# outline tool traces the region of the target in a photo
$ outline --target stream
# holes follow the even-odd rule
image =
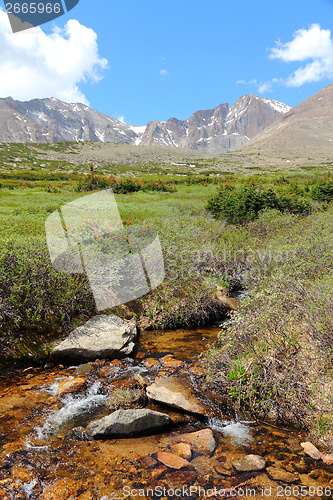
[[[205,386],[204,377],[197,359],[208,343],[215,341],[219,328],[204,328],[194,330],[146,331],[141,334],[134,356],[120,360],[98,360],[77,366],[65,367],[61,365],[47,368],[31,367],[0,378],[0,500],[102,500],[144,498],[155,499],[188,498],[186,499],[259,497],[280,498],[333,498],[333,465],[329,466],[306,455],[300,443],[306,439],[301,432],[257,423],[245,415],[235,415]],[[138,406],[168,413],[172,420],[172,427],[155,434],[133,438],[111,439],[90,439],[85,428],[92,421],[109,414],[108,400],[117,390],[139,388],[138,375],[142,376],[151,384],[156,377],[177,377],[209,407],[208,415],[201,417],[157,404],[146,398],[139,401]],[[166,465],[158,458],[185,434],[196,432],[202,429],[211,429],[216,443],[215,448],[206,450],[193,447],[188,466],[178,469]],[[261,471],[239,471],[233,464],[250,454],[259,455],[267,462]],[[59,394],[59,386],[62,381],[79,377],[85,381],[84,385],[72,392]]]

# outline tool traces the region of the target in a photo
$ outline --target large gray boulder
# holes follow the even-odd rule
[[[132,409],[128,410],[118,410],[109,415],[91,423],[87,428],[89,434],[93,437],[116,437],[135,436],[140,434],[153,432],[165,427],[171,423],[171,418],[166,414],[147,409]]]
[[[114,315],[98,315],[89,320],[83,325],[78,327],[71,332],[68,337],[64,340],[51,351],[50,356],[51,361],[65,360],[82,362],[92,360],[99,358],[119,358],[124,357],[130,354],[134,347],[133,341],[137,334],[136,328],[135,324],[123,320]]]

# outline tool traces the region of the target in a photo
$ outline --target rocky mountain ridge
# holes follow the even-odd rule
[[[0,142],[15,142],[50,143],[68,141],[92,141],[125,143],[136,145],[156,145],[182,147],[213,153],[221,153],[234,150],[257,135],[283,114],[289,111],[290,107],[282,103],[250,94],[240,98],[229,108],[228,103],[222,104],[213,109],[196,111],[187,121],[171,118],[164,122],[152,121],[145,126],[136,126],[128,125],[79,103],[69,104],[54,98],[36,99],[24,102],[15,100],[11,97],[0,99]]]

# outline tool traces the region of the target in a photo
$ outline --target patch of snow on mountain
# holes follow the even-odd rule
[[[105,134],[103,133],[98,132],[100,131],[95,130],[95,133],[97,137],[98,137],[101,142],[105,142]]]
[[[147,126],[146,125],[140,126],[130,125],[129,128],[135,132],[137,134],[143,134],[145,131]]]
[[[284,113],[288,112],[291,108],[291,107],[285,104],[278,101],[262,98],[262,101],[268,104],[272,107],[278,112],[280,113]]]

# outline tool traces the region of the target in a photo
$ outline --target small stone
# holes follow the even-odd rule
[[[190,466],[190,463],[186,460],[178,456],[171,453],[165,452],[159,452],[157,455],[157,459],[162,463],[165,465],[170,468],[177,469],[181,469],[181,468]]]
[[[58,392],[57,393],[58,395],[62,395],[70,393],[75,392],[83,387],[86,383],[86,379],[82,377],[78,377],[78,378],[71,379],[67,379],[63,381],[59,384]]]
[[[77,375],[84,376],[89,374],[94,368],[92,363],[91,362],[87,362],[89,363],[82,364],[77,367],[75,371],[76,376]]]
[[[192,453],[190,445],[186,443],[176,443],[172,445],[171,444],[170,449],[173,454],[177,455],[186,460],[190,460],[192,455]]]
[[[321,458],[323,454],[310,442],[302,442],[304,443],[300,443],[303,448],[305,453],[315,460],[319,460]]]
[[[293,474],[283,469],[279,469],[274,467],[267,467],[267,472],[269,477],[274,480],[276,481],[280,481],[288,483],[292,483],[296,482],[300,479],[299,478]]]
[[[264,469],[266,464],[266,462],[262,457],[258,455],[254,455],[250,454],[234,462],[233,465],[236,470],[240,472],[253,471],[259,471]]]
[[[164,356],[160,361],[162,362],[164,368],[179,368],[183,366],[183,362],[177,359],[170,355],[166,355],[168,356]]]
[[[148,468],[156,466],[157,462],[154,458],[150,456],[146,456],[141,458],[140,461],[144,467]]]
[[[220,475],[226,476],[229,477],[233,475],[232,471],[231,471],[228,469],[219,464],[214,467],[216,472]]]

